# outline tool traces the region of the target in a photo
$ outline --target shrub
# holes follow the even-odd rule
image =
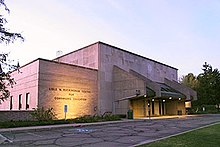
[[[107,121],[111,121],[120,120],[120,117],[118,115],[104,114],[106,115],[98,116],[100,115],[90,116],[88,115],[79,117],[74,119],[73,122],[78,123],[87,123],[96,122]]]
[[[117,114],[118,117],[122,118],[126,118],[128,116],[125,114]]]
[[[217,109],[215,105],[195,105],[197,106],[193,106],[190,110],[189,108],[189,114],[211,114],[220,113],[219,109]],[[204,106],[205,110],[203,112],[203,108]]]
[[[33,112],[31,114],[33,118],[39,121],[46,121],[55,119],[57,117],[55,117],[56,115],[53,110],[53,108],[44,109],[44,107],[38,107],[40,108],[35,108]]]

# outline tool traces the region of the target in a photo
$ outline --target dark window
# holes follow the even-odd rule
[[[165,115],[165,101],[163,101],[162,104],[162,115]]]
[[[14,109],[13,108],[13,97],[11,95],[10,100],[10,110]]]
[[[30,97],[30,93],[26,93],[26,110],[29,109]]]
[[[22,94],[20,94],[19,97],[19,110],[21,110],[22,106]]]
[[[152,101],[152,115],[154,115],[154,101]]]
[[[159,113],[161,116],[161,101],[159,99]]]

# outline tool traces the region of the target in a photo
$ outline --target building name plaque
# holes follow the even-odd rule
[[[75,89],[63,88],[55,88],[51,87],[53,88],[49,88],[49,91],[58,91],[71,92],[78,92],[87,93],[91,93],[91,91],[89,90],[79,90]]]
[[[82,101],[86,101],[86,98],[75,98],[61,97],[54,97],[55,100],[75,100]]]

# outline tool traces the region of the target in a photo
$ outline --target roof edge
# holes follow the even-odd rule
[[[171,66],[160,62],[146,57],[140,55],[129,51],[124,49],[122,49],[118,47],[112,45],[99,41],[95,43],[97,43],[103,44],[104,45],[109,46],[122,51],[129,53],[142,58],[155,62],[166,66],[172,68],[176,70],[179,70],[176,68]]]
[[[65,65],[72,66],[76,67],[81,68],[92,70],[98,71],[97,70],[99,69],[95,69],[87,67],[76,65],[66,63],[62,62],[60,62],[52,60],[45,59],[41,58],[38,58],[34,60],[24,65],[23,65],[20,67],[18,68],[22,68],[37,61],[39,60],[40,62],[40,60],[48,62],[60,64]],[[15,71],[19,69],[16,69],[10,72],[11,73]]]
[[[52,60],[56,60],[70,54],[86,48],[90,46],[92,46],[96,44],[101,44],[112,47],[113,48],[126,52],[130,54],[132,54],[139,57],[149,60],[153,62],[155,62],[162,65],[169,67],[173,69],[178,70],[177,68],[171,66],[160,62],[146,57],[140,55],[129,51],[124,49],[122,49],[113,45],[111,45],[107,43],[105,43],[101,41],[98,41],[96,42],[86,46],[73,51],[63,55],[55,58],[56,59],[52,59]]]

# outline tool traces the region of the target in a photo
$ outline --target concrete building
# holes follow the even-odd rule
[[[98,42],[59,57],[53,60],[37,59],[23,66],[17,71],[12,72],[12,77],[14,77],[17,84],[11,89],[11,97],[0,105],[1,111],[28,111],[38,107],[53,108],[59,119],[65,118],[64,107],[67,108],[66,118],[73,118],[84,115],[89,115],[109,113],[118,114],[127,114],[128,110],[133,110],[135,118],[151,116],[186,114],[186,108],[190,103],[191,100],[196,100],[197,96],[195,91],[177,82],[178,77],[176,68],[130,52],[102,42]]]

